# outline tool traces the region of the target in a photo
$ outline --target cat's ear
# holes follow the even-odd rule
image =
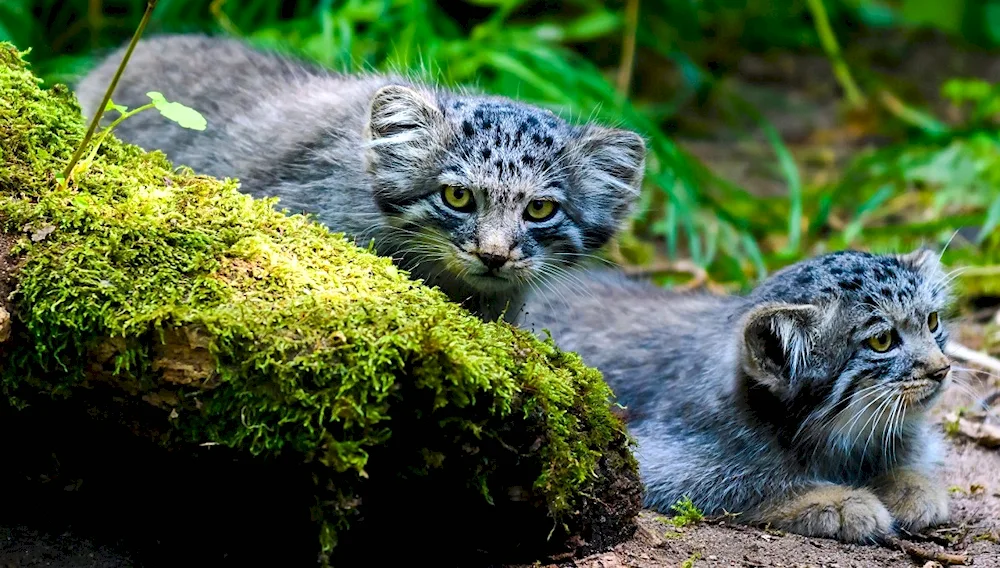
[[[583,213],[594,217],[590,224],[618,226],[628,216],[638,199],[644,174],[647,150],[645,140],[633,131],[591,125],[583,128],[567,148],[572,167],[577,176],[576,185],[594,206]]]
[[[819,324],[820,312],[817,307],[810,305],[772,303],[756,307],[744,317],[742,329],[742,368],[749,376],[777,394],[787,393],[794,379],[805,364],[812,349],[816,330]]]
[[[927,273],[932,273],[941,270],[940,259],[940,254],[927,247],[921,247],[909,253],[897,255],[897,259],[904,265],[918,272]]]
[[[368,153],[367,167],[371,172],[389,170],[403,174],[424,169],[429,160],[444,144],[445,121],[443,113],[430,95],[411,88],[399,85],[388,85],[379,89],[371,99],[367,124],[364,135]]]

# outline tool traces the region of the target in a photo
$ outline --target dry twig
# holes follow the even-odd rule
[[[898,548],[912,557],[918,560],[927,561],[935,561],[945,565],[968,565],[969,559],[966,555],[956,554],[925,549],[907,541],[894,537],[888,537],[885,543],[891,547]]]

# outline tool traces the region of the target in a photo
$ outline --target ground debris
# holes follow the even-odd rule
[[[939,563],[943,565],[966,565],[970,562],[968,556],[961,554],[956,554],[925,549],[910,542],[894,537],[890,537],[886,539],[886,544],[892,547],[898,548],[915,559]]]
[[[984,447],[991,448],[1000,448],[1000,426],[991,423],[985,413],[964,412],[960,414],[956,412],[948,415],[945,419],[950,431],[969,439]]]
[[[577,568],[626,568],[619,559],[617,554],[613,552],[608,552],[589,556],[575,561],[574,564]]]

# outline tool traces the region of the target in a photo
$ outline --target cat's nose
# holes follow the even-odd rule
[[[506,256],[488,253],[479,253],[477,256],[484,265],[490,270],[497,270],[503,266],[509,258]]]
[[[944,380],[951,368],[950,364],[928,373],[928,378],[933,381],[940,382]]]

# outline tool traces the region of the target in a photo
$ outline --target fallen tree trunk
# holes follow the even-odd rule
[[[8,468],[19,481],[63,475],[58,489],[81,494],[102,486],[105,507],[148,500],[158,541],[177,547],[226,539],[243,530],[261,555],[269,543],[261,541],[283,527],[300,528],[311,513],[311,556],[327,563],[336,547],[379,558],[402,552],[394,543],[435,549],[445,558],[508,558],[576,549],[583,553],[626,539],[639,506],[640,487],[623,425],[610,413],[609,391],[597,373],[574,356],[503,324],[483,324],[439,293],[411,281],[389,261],[358,248],[303,217],[275,211],[272,203],[239,193],[233,180],[220,181],[173,169],[160,153],[148,154],[109,138],[91,165],[62,190],[54,180],[82,136],[83,120],[69,90],[60,86],[44,91],[11,46],[0,45],[0,304],[10,318],[0,318],[1,419]],[[68,458],[81,478],[68,484],[66,475],[29,471],[51,457],[65,471]],[[272,523],[255,532],[241,516],[268,511],[254,522]],[[139,514],[134,506],[115,530],[129,531]],[[232,508],[237,518],[218,517],[219,509]],[[198,492],[198,503],[185,502],[187,492]]]

